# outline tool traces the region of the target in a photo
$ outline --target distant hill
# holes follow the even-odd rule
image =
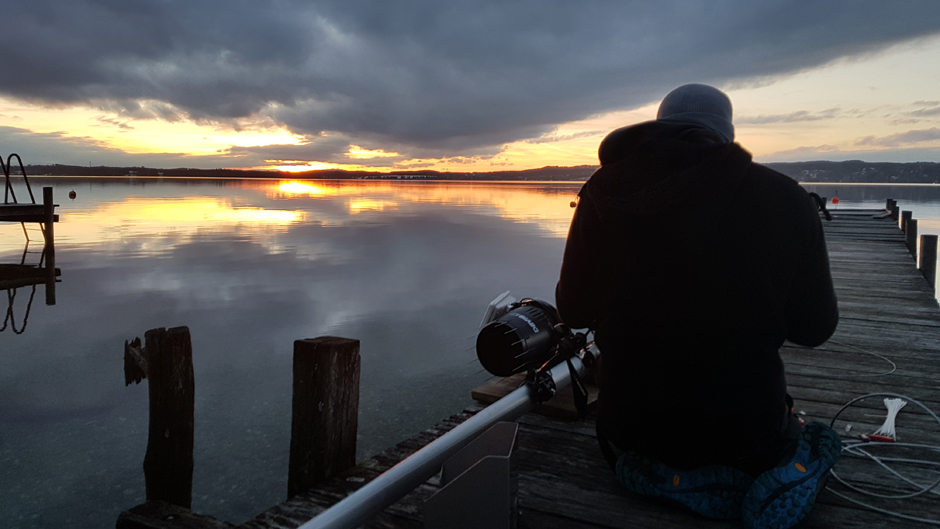
[[[794,162],[786,163],[770,163],[766,165],[801,182],[834,182],[857,183],[940,183],[940,163],[926,162],[899,163],[885,162],[866,162],[858,160],[836,162],[828,161]]]
[[[296,179],[374,179],[447,180],[586,180],[597,167],[591,166],[561,167],[550,166],[532,170],[512,171],[479,172],[475,173],[461,172],[418,171],[414,170],[390,172],[365,171],[323,170],[301,172],[225,169],[168,168],[85,166],[55,164],[51,165],[26,165],[27,175],[76,176],[179,177],[225,177]],[[18,166],[15,172],[19,173]]]
[[[193,177],[242,177],[292,179],[371,179],[444,180],[487,180],[584,181],[596,170],[596,166],[557,167],[553,166],[521,171],[468,172],[409,171],[385,172],[323,170],[295,173],[256,170],[179,168],[161,169],[141,167],[90,167],[55,164],[51,165],[28,165],[27,170],[28,175],[157,177],[164,176]],[[888,183],[940,183],[940,163],[926,162],[899,163],[853,161],[822,161],[770,163],[766,165],[801,182]]]

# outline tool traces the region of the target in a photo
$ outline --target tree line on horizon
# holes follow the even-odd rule
[[[487,172],[394,171],[390,172],[368,171],[321,170],[301,172],[267,171],[263,170],[174,168],[83,166],[56,164],[43,165],[26,165],[27,175],[71,176],[146,177],[171,177],[260,178],[295,179],[392,179],[463,180],[481,180],[485,181],[514,180],[584,181],[598,168],[590,165],[568,167],[551,166],[535,169],[512,171],[507,170]],[[940,183],[940,162],[866,162],[858,160],[840,161],[778,162],[763,164],[801,182],[843,183]],[[17,167],[11,169],[11,173],[20,173]]]

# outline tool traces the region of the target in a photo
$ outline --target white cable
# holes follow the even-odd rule
[[[854,349],[861,353],[881,359],[889,363],[891,366],[890,370],[882,373],[874,373],[852,374],[847,376],[859,377],[882,376],[893,374],[897,369],[897,365],[890,359],[880,354],[860,348],[851,344],[848,344],[832,340],[828,340],[828,343]]]
[[[925,466],[940,466],[940,462],[917,460],[902,458],[888,458],[876,456],[861,446],[890,449],[895,448],[919,448],[940,452],[940,446],[909,443],[871,443],[850,441],[843,443],[843,452],[851,456],[864,457],[873,461],[901,480],[919,489],[915,492],[898,495],[887,495],[868,490],[849,484],[833,470],[830,474],[837,482],[849,489],[863,495],[888,499],[902,499],[914,497],[929,492],[937,495],[936,489],[940,484],[940,473],[935,481],[928,485],[920,485],[887,465],[886,462],[900,462],[921,464]],[[904,399],[915,404],[925,411],[940,425],[940,417],[929,408],[917,400],[906,396],[890,393],[874,393],[855,398],[840,408],[830,422],[830,427],[834,426],[837,419],[848,407],[861,400],[872,397],[884,397],[885,404],[888,408],[888,417],[882,427],[875,433],[879,435],[888,435],[894,439],[894,420],[897,413],[906,403]],[[873,506],[835,490],[827,484],[826,489],[841,498],[868,509],[902,519],[940,526],[940,520],[927,519],[908,515]]]

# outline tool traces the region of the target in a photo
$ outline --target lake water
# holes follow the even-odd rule
[[[62,271],[54,305],[46,305],[42,284],[30,305],[31,287],[17,289],[0,342],[0,527],[112,527],[119,512],[144,501],[142,463],[147,441],[147,385],[123,386],[123,343],[154,327],[188,326],[192,334],[196,385],[193,509],[237,524],[285,499],[289,450],[292,342],[299,338],[334,335],[360,339],[362,362],[358,457],[369,456],[459,411],[470,402],[469,391],[488,378],[475,360],[474,339],[486,304],[501,291],[552,300],[573,201],[581,183],[514,183],[343,181],[300,182],[267,180],[33,178],[34,190],[53,185],[62,221],[56,225],[56,265]],[[841,198],[838,207],[883,207],[886,198],[895,198],[919,220],[922,233],[940,233],[940,186],[864,186],[839,184],[807,186],[821,195]],[[23,258],[25,237],[18,223],[0,225],[0,264],[15,264]],[[39,253],[26,253],[26,263],[38,262]]]

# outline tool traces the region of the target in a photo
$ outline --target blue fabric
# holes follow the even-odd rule
[[[758,476],[748,492],[742,508],[742,517],[747,528],[758,529],[787,529],[800,523],[808,514],[814,505],[817,494],[823,487],[827,476],[841,454],[842,444],[838,434],[822,423],[811,423],[803,430],[793,456],[783,464]]]
[[[649,497],[658,498],[685,508],[705,517],[716,519],[733,519],[741,517],[743,502],[753,479],[743,471],[727,466],[714,465],[688,470],[676,469],[652,459],[644,457],[634,452],[628,452],[620,456],[616,466],[616,479],[630,491]]]

